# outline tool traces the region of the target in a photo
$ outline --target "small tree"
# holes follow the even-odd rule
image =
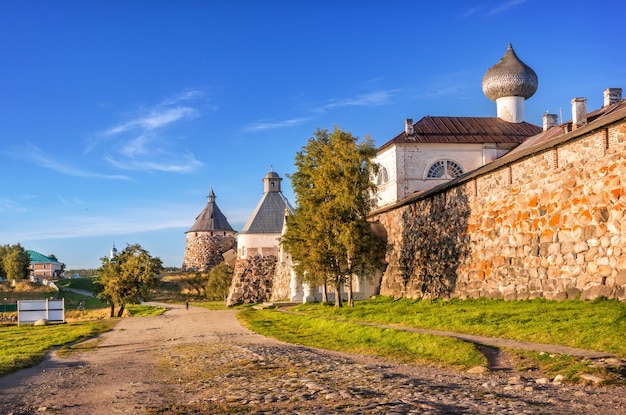
[[[28,277],[30,265],[30,257],[27,251],[19,244],[0,246],[0,277],[6,278],[12,280],[24,279]]]
[[[117,316],[121,317],[127,304],[136,304],[149,298],[156,283],[156,279],[163,270],[162,261],[157,257],[151,257],[149,253],[138,244],[128,246],[113,258],[105,257],[101,258],[102,265],[99,269],[99,275],[95,284],[97,294],[99,298],[110,303],[111,307],[111,317],[114,316],[115,305],[119,306]]]
[[[375,236],[367,219],[368,214],[374,205],[375,186],[372,180],[378,168],[371,160],[375,154],[375,148],[371,139],[367,138],[360,143],[349,133],[335,127],[333,131],[318,130],[296,157],[297,172],[290,176],[297,201],[297,206],[293,215],[287,218],[287,229],[280,241],[294,259],[296,272],[303,282],[325,286],[328,282],[334,286],[336,294],[335,306],[342,307],[341,287],[348,282],[350,306],[352,304],[352,276],[357,274],[367,278],[380,266],[385,247]]]
[[[209,272],[206,293],[209,300],[226,300],[232,281],[234,269],[225,262],[223,262],[213,267]]]

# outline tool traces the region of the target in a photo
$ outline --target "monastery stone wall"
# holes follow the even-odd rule
[[[542,298],[559,300],[579,298],[585,300],[600,297],[626,299],[626,126],[622,120],[618,124],[569,141],[438,193],[405,206],[374,215],[371,219],[377,220],[386,228],[390,249],[387,256],[388,265],[381,283],[380,294],[418,298],[440,297],[525,299]]]
[[[273,282],[272,292],[270,298],[271,301],[285,301],[290,299],[291,295],[291,274],[292,268],[291,264],[289,264],[278,262],[275,269],[275,274]]]
[[[228,306],[251,303],[259,303],[271,300],[277,262],[277,257],[273,255],[263,256],[257,255],[246,259],[238,258],[235,266],[233,278],[226,304]]]
[[[209,232],[188,232],[186,238],[186,248],[182,267],[183,271],[207,271],[220,263],[224,260],[223,254],[231,249],[236,249],[236,240],[234,235],[216,235]]]

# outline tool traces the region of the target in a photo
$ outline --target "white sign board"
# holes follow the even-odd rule
[[[23,300],[17,301],[18,320],[18,324],[23,323],[33,323],[39,320],[45,319],[51,322],[64,322],[64,299],[58,299],[54,300]]]

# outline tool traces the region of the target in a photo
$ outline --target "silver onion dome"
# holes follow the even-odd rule
[[[520,60],[513,49],[511,44],[509,44],[506,52],[499,62],[488,70],[483,77],[482,86],[483,92],[490,100],[495,101],[499,98],[517,96],[527,99],[531,97],[536,92],[538,85],[538,78],[534,70]]]

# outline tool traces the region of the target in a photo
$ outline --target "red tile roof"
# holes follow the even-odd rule
[[[426,116],[413,125],[414,135],[408,135],[403,132],[380,147],[379,150],[398,143],[507,143],[518,144],[528,137],[538,134],[542,131],[541,127],[524,122],[520,123],[511,123],[494,117],[490,118],[484,117],[450,117],[446,116],[436,117]]]

